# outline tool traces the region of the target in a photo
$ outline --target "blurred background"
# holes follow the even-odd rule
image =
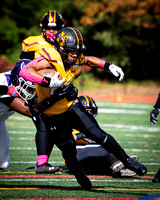
[[[78,28],[83,34],[87,48],[86,54],[98,57],[115,64],[122,68],[125,73],[125,79],[122,83],[123,87],[123,93],[127,93],[127,85],[132,82],[135,85],[140,85],[151,86],[148,92],[150,91],[152,95],[156,95],[160,87],[160,77],[159,73],[160,65],[159,61],[160,55],[160,0],[85,0],[18,0],[14,1],[6,0],[1,1],[0,14],[0,72],[5,71],[13,67],[17,60],[21,52],[21,44],[22,40],[31,35],[37,35],[41,34],[41,29],[39,25],[42,15],[50,9],[56,10],[62,14],[66,26],[70,26]],[[115,78],[112,74],[107,73],[100,69],[84,69],[88,77],[93,80],[94,83],[98,81],[105,84],[115,82]],[[79,83],[82,90],[87,83],[88,79],[84,73],[79,80]],[[157,87],[156,92],[154,89]]]

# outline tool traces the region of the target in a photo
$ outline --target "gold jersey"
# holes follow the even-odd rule
[[[75,75],[77,72],[81,67],[80,65],[76,64],[72,66],[66,72],[60,54],[53,48],[45,48],[45,51],[43,48],[39,53],[39,55],[42,56],[42,55],[54,66],[56,71],[59,72],[62,77],[66,79],[65,80],[64,84],[66,84],[69,82],[73,82]],[[73,101],[67,101],[67,99],[65,98],[57,102],[51,107],[43,112],[45,114],[48,116],[50,116],[63,113],[68,110],[71,105],[72,105]],[[52,88],[49,88],[43,87],[37,84],[36,86],[36,90],[38,97],[39,101],[41,101],[50,96],[54,92]]]
[[[39,57],[39,52],[43,49],[48,48],[52,48],[50,47],[54,48],[54,45],[53,45],[46,41],[42,35],[37,35],[39,36],[30,36],[27,38],[23,40],[22,45],[22,50],[26,52],[34,51],[35,52],[34,59],[35,59]]]
[[[23,51],[27,52],[32,51],[36,52],[35,53],[34,58],[35,59],[43,55],[55,68],[56,71],[59,72],[62,77],[66,80],[64,84],[66,84],[68,82],[73,82],[75,75],[80,68],[82,66],[80,66],[76,64],[70,67],[70,69],[66,72],[64,68],[63,62],[59,53],[55,50],[54,45],[51,44],[46,41],[42,35],[37,35],[39,36],[30,36],[24,40],[23,39],[22,45]],[[73,101],[69,101],[69,103],[65,98],[57,102],[51,107],[45,111],[43,113],[49,116],[60,114],[68,110],[71,105],[72,105]],[[49,88],[43,87],[37,84],[36,86],[36,90],[38,97],[39,101],[41,101],[53,94],[53,89]],[[81,62],[83,62],[83,55],[80,56]],[[79,64],[79,59],[78,62]]]

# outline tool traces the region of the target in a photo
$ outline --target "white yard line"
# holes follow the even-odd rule
[[[99,107],[98,112],[101,113],[106,113],[111,114],[109,113],[114,114],[112,113],[117,114],[143,114],[143,115],[147,114],[147,111],[145,110],[134,110],[120,109],[109,109],[111,108],[101,109]]]
[[[59,179],[55,178],[50,178],[46,179],[45,177],[44,179],[40,178],[42,179],[36,178],[37,179],[33,178],[29,178],[31,179],[26,178],[20,179],[9,179],[2,178],[1,177],[0,182],[24,182],[22,181],[29,182],[44,182],[44,181],[52,183],[51,182],[67,181],[72,181],[77,182],[77,180],[73,178],[68,179],[64,179],[60,178]],[[100,179],[99,180],[90,178],[91,182],[93,181],[94,182],[121,182],[126,183],[124,182],[129,183],[139,183],[139,182],[143,183],[147,182],[151,182],[151,180],[141,180],[137,179],[129,180],[114,180],[106,178]]]

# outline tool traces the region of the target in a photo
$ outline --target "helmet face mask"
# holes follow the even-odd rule
[[[20,77],[19,78],[19,85],[15,87],[16,90],[20,97],[25,101],[32,99],[36,94],[35,85],[35,84],[29,81],[26,81],[24,78]]]
[[[64,62],[70,65],[79,64],[80,64],[81,60],[80,58],[84,51],[85,51],[85,47],[83,37],[82,35],[77,29],[73,28],[65,28],[61,30],[56,34],[55,41],[55,47],[60,54],[62,58],[63,62]],[[69,59],[69,57],[72,57],[72,59]],[[77,60],[79,62],[77,63],[76,62]]]

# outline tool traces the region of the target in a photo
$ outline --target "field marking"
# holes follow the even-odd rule
[[[105,124],[99,123],[100,126],[104,127],[123,129],[127,129],[136,131],[139,130],[150,132],[157,132],[159,131],[160,133],[160,127],[150,126],[152,125],[148,126],[140,126],[130,125],[116,124],[107,124],[107,123]]]
[[[126,108],[133,108],[138,109],[136,108],[141,109],[146,109],[151,110],[153,108],[153,104],[136,104],[130,103],[118,104],[107,102],[101,102],[97,101],[98,108],[99,107],[111,107]]]
[[[10,178],[11,179],[7,178],[8,179],[4,178],[2,178],[1,177],[0,182],[24,182],[22,181],[29,182],[56,182],[67,181],[76,182],[78,181],[74,178],[69,178],[71,177],[65,178],[42,178],[44,177],[40,178],[30,178],[24,177],[26,178],[12,178],[14,179]],[[112,179],[101,179],[97,180],[97,179],[90,178],[91,182],[111,182],[128,183],[149,183],[152,181],[150,180],[135,179],[131,180],[122,180],[124,179],[119,180],[115,179],[117,180],[110,178]]]
[[[132,188],[128,189],[129,188],[94,188],[94,186],[91,190],[91,191],[94,190],[92,191],[96,190],[103,191],[101,190],[106,191],[116,191],[114,190],[119,191],[137,191],[152,192],[159,192],[160,190],[160,189],[138,189],[134,188],[136,189]],[[17,188],[19,187],[9,188],[5,187],[7,188],[0,188],[0,190],[30,190],[34,189],[32,190],[38,189],[42,189],[42,187],[25,187],[27,188],[23,187],[21,187]],[[60,188],[58,189],[64,190],[65,190],[65,188],[58,187]],[[56,186],[56,191],[58,188]],[[50,189],[50,187],[47,188]],[[66,187],[67,191],[68,189]]]
[[[125,151],[136,152],[147,152],[160,153],[160,150],[156,150],[142,149],[129,149],[125,148]],[[10,150],[36,150],[36,147],[10,147]],[[55,151],[59,151],[57,148]]]
[[[113,109],[109,108],[103,109],[99,108],[98,111],[98,113],[101,113],[114,114],[112,113],[117,114],[137,114],[146,115],[148,112],[145,110],[134,110],[120,109]]]

